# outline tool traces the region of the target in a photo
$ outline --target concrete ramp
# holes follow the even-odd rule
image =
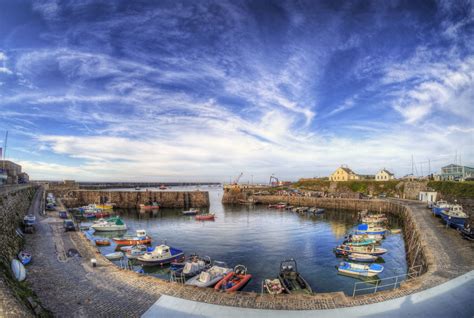
[[[452,317],[461,318],[474,317],[474,270],[438,286],[407,296],[374,304],[352,307],[324,310],[291,311],[277,310],[268,310],[223,306],[192,301],[164,295],[143,314],[143,318],[159,317],[176,318],[192,317],[199,318],[207,317],[246,318],[260,317],[265,318],[316,318],[329,317],[333,318],[366,317],[382,318],[389,317],[440,317],[445,318]]]

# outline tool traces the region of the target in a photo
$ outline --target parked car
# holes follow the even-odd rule
[[[66,232],[69,231],[75,231],[76,229],[76,227],[73,221],[74,220],[67,219],[69,220],[64,220],[64,228]]]

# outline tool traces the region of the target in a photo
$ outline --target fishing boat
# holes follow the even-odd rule
[[[370,215],[368,216],[362,217],[361,220],[363,223],[372,224],[376,224],[385,223],[388,221],[387,217],[384,216],[386,215]]]
[[[201,210],[192,208],[191,209],[186,211],[182,211],[182,214],[185,215],[196,215],[201,212],[199,211]]]
[[[465,226],[461,228],[458,228],[459,231],[462,237],[465,239],[472,241],[474,240],[474,232],[473,230],[468,223],[465,223]]]
[[[363,224],[358,225],[357,230],[354,232],[357,234],[376,234],[385,235],[385,234],[387,230],[386,228],[372,225],[366,224],[365,223]]]
[[[350,253],[367,254],[377,256],[385,254],[388,250],[383,248],[375,247],[375,245],[363,246],[354,246],[340,245],[335,249],[335,253],[339,255],[349,255]]]
[[[139,204],[139,209],[142,210],[156,210],[160,208],[159,203],[155,202],[150,202],[152,203],[143,204]]]
[[[264,287],[268,293],[273,295],[280,294],[285,291],[279,279],[278,278],[276,279],[265,279],[263,285],[264,283]]]
[[[224,278],[217,283],[214,288],[216,290],[222,290],[226,292],[230,292],[237,291],[243,288],[248,282],[252,277],[252,275],[247,273],[247,268],[242,265],[237,265],[234,270],[225,275]]]
[[[208,220],[214,220],[215,218],[215,214],[208,213],[210,214],[206,214],[196,215],[195,218],[197,220],[203,221]]]
[[[445,211],[449,210],[450,206],[447,201],[441,200],[439,201],[437,201],[435,205],[432,207],[432,211],[435,216],[441,216],[441,214],[444,210]]]
[[[378,256],[371,255],[367,254],[353,253],[351,253],[347,255],[347,259],[351,261],[362,262],[375,262],[378,258]]]
[[[110,246],[111,244],[111,242],[107,239],[96,239],[95,242],[96,246]]]
[[[383,240],[384,238],[384,236],[379,234],[350,234],[345,238],[355,241],[359,241],[367,239],[372,239],[376,241],[377,243]]]
[[[325,213],[325,209],[321,208],[317,208],[317,210],[313,213],[316,214],[321,214]]]
[[[96,208],[103,210],[113,210],[114,206],[114,203],[107,202],[109,203],[100,204],[96,205]]]
[[[341,262],[337,268],[339,273],[354,276],[372,277],[377,275],[381,273],[384,269],[383,265],[377,264],[360,264],[349,262]]]
[[[26,265],[30,263],[32,259],[32,255],[30,253],[23,251],[22,251],[18,254],[18,258],[23,265]]]
[[[175,265],[171,267],[172,275],[186,279],[193,277],[200,274],[201,272],[210,268],[211,260],[208,256],[202,258],[194,254],[189,260],[185,261],[183,266],[178,267]]]
[[[146,266],[165,265],[184,257],[184,252],[181,250],[162,244],[163,245],[156,246],[154,250],[150,252],[147,252],[137,258],[137,259],[142,265]]]
[[[136,259],[141,256],[145,254],[147,252],[151,252],[152,250],[145,245],[144,245],[140,244],[142,245],[131,246],[129,250],[124,251],[126,256],[130,259]]]
[[[195,276],[191,278],[184,283],[187,285],[191,285],[201,287],[209,287],[213,286],[232,270],[226,263],[218,261],[214,261],[213,266],[210,268],[201,272],[200,274]]]
[[[24,266],[19,260],[15,259],[14,258],[11,262],[11,269],[15,277],[18,281],[21,281],[25,280],[26,276],[26,270]]]
[[[164,190],[168,188],[166,186],[162,184],[159,188],[160,190]]]
[[[366,238],[360,240],[348,239],[343,242],[344,245],[353,246],[365,246],[375,244],[378,242],[374,239],[370,239]]]
[[[118,245],[132,245],[147,244],[151,244],[152,240],[148,235],[147,235],[145,230],[137,230],[136,232],[136,236],[128,236],[128,235],[121,237],[113,238],[114,242]]]
[[[462,206],[457,204],[453,204],[455,205],[451,205],[447,211],[442,211],[441,214],[442,219],[449,225],[458,228],[462,228],[469,217],[463,210]]]
[[[119,260],[123,258],[124,257],[124,253],[122,252],[114,252],[104,255],[108,260]]]
[[[92,228],[97,232],[119,231],[127,230],[127,226],[120,217],[112,217],[108,219],[102,219],[98,221],[94,222],[94,224],[90,227]]]
[[[312,290],[310,286],[297,270],[297,265],[295,259],[289,259],[281,262],[280,267],[279,279],[283,287],[287,293],[307,294],[311,294]]]

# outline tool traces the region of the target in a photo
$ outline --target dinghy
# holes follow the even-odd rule
[[[210,257],[206,256],[202,258],[194,254],[193,256],[181,265],[181,263],[173,263],[171,266],[171,271],[175,276],[187,279],[195,276],[201,273],[201,272],[210,268],[211,261]]]
[[[381,273],[384,269],[383,265],[377,264],[369,264],[371,265],[364,264],[360,264],[348,262],[341,262],[338,268],[338,273],[354,276],[372,277],[377,275]]]
[[[13,259],[11,262],[11,269],[15,277],[18,281],[22,281],[25,280],[26,276],[26,270],[24,266],[19,260]]]
[[[117,238],[113,238],[114,242],[118,245],[132,245],[147,244],[151,244],[152,240],[148,235],[147,235],[145,230],[137,230],[136,232],[136,236],[125,236]]]
[[[183,211],[182,214],[185,215],[196,215],[201,212],[200,211],[199,209],[189,209],[191,210]]]
[[[109,260],[119,260],[123,258],[124,257],[124,253],[122,252],[112,252],[114,253],[110,253],[103,256]]]
[[[378,258],[378,256],[371,255],[369,254],[351,253],[347,255],[347,259],[351,261],[362,262],[375,262]]]
[[[265,279],[264,283],[264,287],[265,289],[268,293],[273,295],[280,294],[285,291],[279,279]]]
[[[217,261],[214,262],[213,266],[209,269],[201,272],[200,274],[193,277],[185,282],[186,285],[191,285],[201,287],[209,287],[213,286],[228,274],[232,269],[228,267],[226,263]]]
[[[343,245],[354,246],[365,246],[375,244],[377,241],[374,239],[366,239],[358,240],[348,239],[343,242]]]
[[[248,282],[251,279],[252,275],[247,273],[247,268],[242,265],[237,265],[234,270],[230,272],[221,280],[215,285],[214,290],[222,290],[226,292],[230,292],[237,291],[243,288]]]
[[[214,220],[215,218],[215,214],[202,214],[200,215],[196,215],[195,218],[197,220],[205,221],[206,220]]]
[[[163,244],[156,247],[152,252],[147,252],[142,255],[137,257],[138,261],[144,266],[165,265],[184,257],[184,252],[181,250]]]
[[[379,234],[349,234],[346,239],[348,239],[354,241],[359,241],[368,239],[372,239],[376,241],[377,243],[383,240],[384,238],[384,236]]]
[[[357,229],[356,232],[356,234],[369,234],[367,235],[376,234],[385,235],[386,231],[387,231],[386,228],[382,227],[365,224],[360,224]]]
[[[110,246],[111,244],[111,242],[107,239],[96,239],[95,242],[96,246]]]
[[[349,255],[350,253],[367,254],[377,256],[385,254],[387,251],[387,249],[376,247],[374,245],[364,246],[353,246],[341,245],[337,247],[336,246],[335,253],[339,255]]]
[[[22,251],[18,254],[18,258],[23,265],[26,265],[30,263],[32,259],[32,255],[31,254],[27,252]]]
[[[90,227],[92,228],[97,232],[101,232],[120,231],[127,230],[127,226],[126,225],[121,218],[117,217],[113,217],[106,219],[102,219],[98,221],[94,222],[94,224]]]
[[[281,262],[280,267],[279,279],[283,287],[287,293],[307,294],[311,294],[312,290],[310,286],[297,270],[297,265],[295,259],[290,259],[285,261]]]
[[[152,252],[148,250],[150,249],[145,245],[135,245],[137,246],[133,246],[129,249],[125,251],[125,255],[130,259],[136,259],[141,256],[145,254],[147,252]]]

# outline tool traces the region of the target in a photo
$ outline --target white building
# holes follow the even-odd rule
[[[420,191],[419,194],[419,200],[425,202],[432,203],[437,201],[437,192],[431,191]]]
[[[381,170],[376,174],[375,179],[377,181],[384,181],[393,180],[394,178],[394,174],[390,172],[384,168],[384,169]]]

